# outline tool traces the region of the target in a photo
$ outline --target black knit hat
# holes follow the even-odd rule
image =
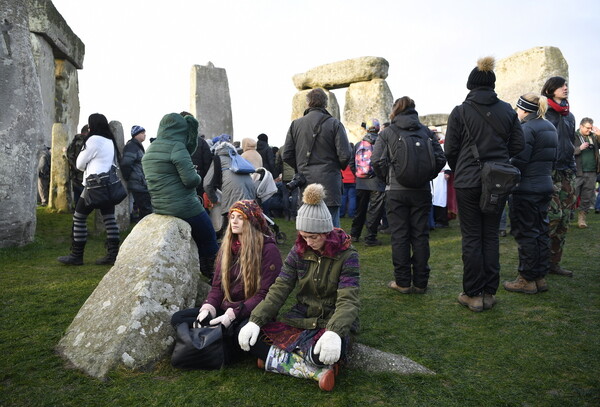
[[[489,87],[494,89],[495,85],[496,78],[495,74],[493,70],[495,65],[495,59],[490,56],[479,59],[477,62],[477,66],[471,71],[467,83],[467,88],[470,90],[480,87]]]
[[[268,142],[268,136],[266,134],[262,133],[258,135],[257,139],[261,141]]]

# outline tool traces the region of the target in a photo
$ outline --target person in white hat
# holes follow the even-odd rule
[[[359,302],[359,260],[357,251],[352,246],[350,236],[341,229],[333,227],[331,214],[323,200],[325,195],[323,185],[311,184],[304,189],[303,201],[296,218],[297,240],[287,257],[281,272],[264,300],[253,310],[248,324],[241,329],[238,338],[240,347],[258,358],[258,366],[268,371],[317,380],[322,390],[329,391],[334,387],[338,361],[345,357],[351,333],[355,332],[358,324]],[[278,322],[272,322],[290,294],[297,287],[297,303]]]

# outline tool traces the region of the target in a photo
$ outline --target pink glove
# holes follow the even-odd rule
[[[340,336],[336,333],[332,331],[325,331],[321,337],[316,343],[314,348],[314,352],[319,355],[319,359],[323,364],[331,365],[338,361],[340,357],[341,351],[341,340]]]
[[[208,323],[211,325],[216,325],[221,324],[226,328],[230,326],[231,324],[236,318],[235,314],[232,308],[228,308],[223,315],[213,319]]]
[[[205,303],[200,309],[196,321],[198,325],[210,314],[212,319],[213,318],[214,318],[216,314],[216,310],[211,304]]]

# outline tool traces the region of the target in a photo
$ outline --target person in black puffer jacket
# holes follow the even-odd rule
[[[132,193],[135,205],[139,212],[139,216],[136,220],[140,220],[152,212],[151,200],[142,166],[142,159],[145,153],[145,150],[142,144],[146,137],[146,132],[144,128],[135,124],[131,130],[131,138],[124,147],[123,156],[120,163],[123,176],[127,182],[127,190]]]
[[[549,272],[550,250],[549,246],[548,209],[553,191],[552,172],[555,163],[558,140],[558,134],[555,127],[544,118],[548,106],[546,97],[530,93],[520,97],[517,103],[517,113],[523,128],[525,143],[525,149],[512,159],[511,163],[521,170],[521,182],[512,193],[510,205],[511,232],[518,244],[519,263],[517,280],[503,283],[504,288],[509,291],[533,294],[548,290],[544,276]]]
[[[481,211],[479,204],[481,193],[481,171],[480,164],[474,157],[469,139],[473,140],[482,162],[489,161],[507,163],[524,148],[523,132],[516,114],[509,104],[500,100],[494,90],[496,77],[493,71],[495,61],[491,56],[480,59],[468,78],[467,87],[470,91],[464,103],[454,108],[449,117],[445,141],[445,153],[450,167],[455,173],[454,184],[458,205],[462,238],[463,278],[463,291],[458,298],[459,303],[476,312],[492,308],[495,303],[495,296],[499,283],[500,264],[499,259],[499,241],[498,232],[501,214],[488,214]],[[501,129],[503,134],[498,134],[487,120],[475,110],[475,106],[486,111]]]
[[[392,261],[394,268],[394,279],[388,283],[388,287],[404,294],[414,293],[424,294],[427,288],[430,269],[428,262],[430,255],[428,218],[432,205],[430,182],[444,166],[446,161],[443,151],[437,139],[431,131],[419,121],[418,114],[415,108],[415,102],[410,98],[405,96],[395,101],[391,114],[392,124],[384,129],[379,135],[371,157],[373,168],[378,177],[386,180],[386,197],[385,206],[391,234],[392,254]],[[431,178],[420,185],[413,188],[401,184],[397,178],[394,165],[387,165],[395,160],[399,144],[398,140],[400,136],[409,136],[413,134],[418,135],[424,142],[431,141],[436,167]]]
[[[545,117],[556,127],[558,134],[557,160],[553,174],[554,191],[549,209],[550,229],[550,273],[571,277],[574,273],[570,270],[563,269],[560,265],[564,245],[572,211],[576,202],[576,167],[574,154],[575,128],[575,119],[572,113],[567,99],[568,91],[566,79],[558,76],[549,78],[543,86],[541,93],[548,98],[549,107]]]

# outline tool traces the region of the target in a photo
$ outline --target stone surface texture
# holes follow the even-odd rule
[[[380,57],[366,56],[332,63],[319,66],[311,69],[303,73],[294,75],[293,80],[294,86],[299,90],[310,89],[320,87],[326,89],[334,89],[346,87],[355,82],[368,81],[375,79],[387,79],[389,66],[388,61]]]
[[[448,121],[449,115],[450,114],[443,114],[439,113],[441,114],[431,114],[420,116],[419,117],[419,121],[426,126],[435,126],[437,127],[442,126],[446,126]]]
[[[303,116],[305,111],[308,107],[306,97],[310,90],[303,90],[296,93],[293,98],[292,103],[292,110],[291,119],[292,121]],[[338,102],[336,97],[334,93],[327,90],[324,90],[328,97],[328,104],[327,109],[330,114],[335,118],[339,120],[340,118],[340,110]]]
[[[516,53],[504,59],[497,61],[495,71],[497,79],[495,89],[500,99],[505,101],[515,107],[518,99],[521,95],[530,92],[540,93],[543,86],[547,79],[553,76],[560,76],[564,77],[568,80],[568,64],[559,48],[548,46],[540,46]]]
[[[55,123],[52,130],[51,169],[49,199],[48,208],[60,213],[69,213],[72,205],[71,192],[69,174],[69,166],[66,155],[65,150],[68,145],[68,135],[63,124],[59,123]]]
[[[230,94],[226,70],[223,68],[217,68],[210,61],[206,66],[198,65],[193,65],[191,71],[191,89],[190,112],[199,120],[199,133],[204,135],[210,139],[223,133],[231,135],[233,140],[234,133],[232,115]]]
[[[436,373],[404,356],[381,351],[359,343],[355,343],[352,347],[352,351],[348,355],[348,368],[371,372],[389,372],[403,374],[423,374],[434,375]]]
[[[377,119],[382,123],[389,121],[389,117],[393,103],[393,96],[385,80],[381,79],[374,79],[369,81],[352,83],[348,88],[345,99],[343,122],[347,132],[349,141],[355,143],[361,140],[365,133],[365,129],[361,128],[361,123],[373,118]]]
[[[0,146],[0,247],[22,246],[33,241],[36,223],[37,163],[38,153],[43,143],[43,124],[39,117],[43,109],[40,83],[37,75],[28,25],[28,4],[25,0],[1,1],[0,12],[0,138],[2,142]]]
[[[119,366],[135,369],[146,368],[158,360],[169,355],[172,349],[175,332],[170,324],[170,318],[175,311],[195,306],[199,286],[203,286],[203,296],[207,292],[206,283],[201,282],[197,248],[191,237],[191,227],[184,221],[174,217],[151,214],[138,223],[122,245],[116,263],[104,277],[82,307],[57,346],[58,352],[73,366],[94,377],[103,378],[112,369]]]
[[[40,119],[43,124],[43,142],[45,146],[51,147],[53,125],[55,122],[55,88],[56,84],[55,75],[55,67],[53,51],[51,45],[41,35],[30,33],[33,50],[34,60],[36,64],[37,75],[40,82],[43,108]]]
[[[55,122],[64,123],[67,133],[71,138],[78,133],[77,129],[80,112],[78,81],[78,73],[76,67],[71,64],[68,60],[62,59],[55,59],[55,66],[56,93],[55,98]]]
[[[66,59],[78,69],[82,69],[85,50],[85,44],[76,36],[62,16],[49,0],[25,0],[29,10],[29,18],[28,22],[30,31],[43,36],[49,44],[51,44],[54,50],[56,58],[62,59]]]

